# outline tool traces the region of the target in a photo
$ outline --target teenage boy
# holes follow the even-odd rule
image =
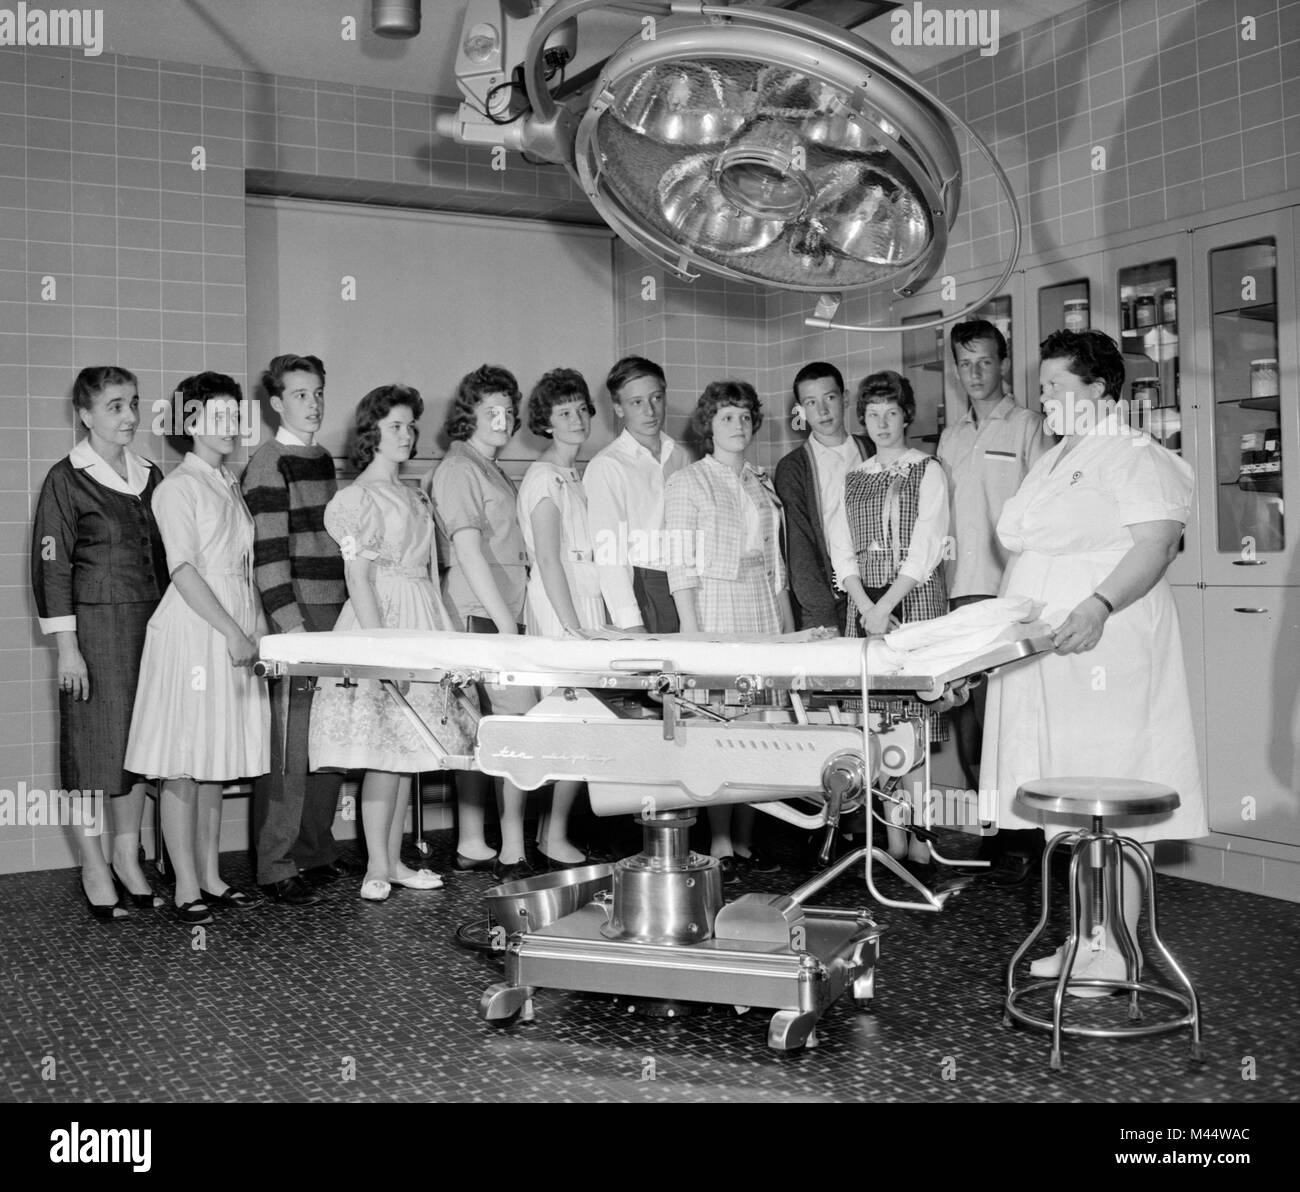
[[[782,458],[775,469],[775,488],[785,508],[787,558],[797,623],[800,629],[821,626],[845,633],[849,597],[836,588],[828,547],[833,527],[845,523],[844,493],[846,473],[874,452],[874,445],[865,437],[848,433],[845,428],[844,382],[839,369],[824,361],[806,364],[795,376],[793,387],[796,418],[810,431],[805,442]],[[840,536],[848,538],[846,523]]]
[[[982,318],[954,325],[949,339],[958,377],[968,402],[965,415],[943,431],[936,453],[948,476],[955,550],[949,560],[947,578],[951,609],[997,596],[1009,554],[997,539],[996,528],[1004,503],[1016,492],[1031,466],[1054,442],[1045,430],[1042,415],[1018,405],[1003,385],[1007,346],[1001,331]],[[978,790],[986,688],[982,683],[972,691],[970,700],[950,713],[958,756],[968,789]],[[989,878],[999,885],[1017,885],[1028,878],[1038,846],[1038,832],[1001,832],[987,843],[982,855],[995,863]]]
[[[242,477],[242,490],[255,523],[254,578],[272,632],[331,631],[346,599],[343,561],[338,546],[324,528],[324,509],[338,489],[332,455],[315,441],[324,413],[325,369],[319,357],[288,354],[274,358],[262,376],[262,385],[280,422],[276,435],[255,452]],[[321,900],[312,885],[356,870],[339,858],[332,832],[342,775],[308,772],[308,733],[313,684],[310,677],[285,677],[272,683],[272,750],[270,771],[254,782],[253,813],[258,883],[271,900],[293,906],[309,906]]]
[[[620,628],[659,634],[680,632],[678,614],[667,583],[667,567],[673,556],[673,546],[665,541],[664,486],[668,477],[691,461],[688,453],[662,430],[666,409],[666,382],[662,367],[641,357],[624,357],[615,364],[606,381],[615,415],[623,429],[616,439],[589,461],[583,479],[588,499],[588,517],[603,596],[613,623]]]

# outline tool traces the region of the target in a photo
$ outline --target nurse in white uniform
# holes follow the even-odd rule
[[[1063,440],[1039,459],[1002,512],[996,532],[1012,555],[1001,594],[1042,600],[1057,651],[993,678],[990,684],[984,740],[984,773],[997,793],[999,829],[1044,828],[1050,837],[1082,822],[1019,815],[1012,805],[1019,785],[1038,778],[1092,776],[1150,780],[1172,787],[1180,796],[1179,809],[1158,817],[1109,819],[1106,826],[1142,841],[1193,838],[1208,834],[1205,798],[1198,763],[1177,613],[1166,577],[1192,506],[1193,474],[1189,464],[1132,427],[1118,401],[1125,369],[1115,341],[1097,331],[1055,333],[1042,344],[1040,378],[1046,426]],[[1094,947],[1079,950],[1075,975],[1124,977],[1123,955],[1098,932],[1090,932]],[[1135,871],[1125,864],[1125,917],[1134,926],[1139,910]],[[1033,971],[1043,976],[1059,973],[1059,956],[1039,959]]]

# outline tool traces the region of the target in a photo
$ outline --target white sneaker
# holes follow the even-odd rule
[[[392,884],[415,890],[429,890],[441,888],[444,884],[440,875],[428,869],[418,869],[408,878],[392,878]]]
[[[1117,950],[1104,949],[1097,952],[1090,952],[1082,965],[1076,963],[1072,976],[1079,978],[1126,980],[1126,964],[1123,955]],[[1119,991],[1115,989],[1086,986],[1077,986],[1072,983],[1067,986],[1067,992],[1072,996],[1083,998],[1095,998],[1108,996]]]
[[[1067,947],[1063,944],[1052,954],[1033,961],[1030,966],[1030,975],[1037,978],[1055,978],[1059,976]],[[1076,954],[1076,968],[1081,957]]]

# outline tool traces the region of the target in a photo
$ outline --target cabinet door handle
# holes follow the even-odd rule
[[[1232,565],[1239,566],[1261,566],[1266,564],[1267,560],[1259,559],[1246,560],[1242,559],[1232,560]]]
[[[1270,611],[1266,608],[1260,607],[1252,607],[1236,606],[1233,611],[1240,613],[1253,614],[1264,614]]]

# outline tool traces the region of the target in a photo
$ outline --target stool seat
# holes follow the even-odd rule
[[[1025,810],[1083,816],[1152,815],[1175,810],[1180,804],[1179,794],[1173,789],[1157,783],[1137,779],[1092,777],[1038,778],[1019,787],[1015,801]]]

